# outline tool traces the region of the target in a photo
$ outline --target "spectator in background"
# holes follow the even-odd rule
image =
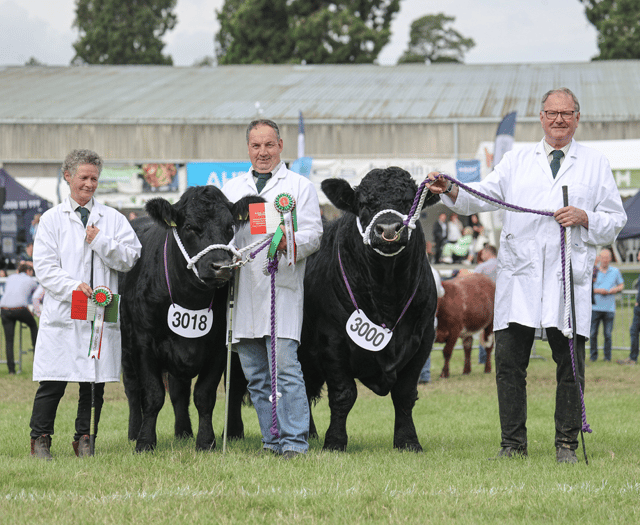
[[[489,277],[495,284],[497,277],[497,266],[498,262],[497,257],[497,249],[492,245],[486,245],[478,254],[482,262],[475,268],[475,273],[483,274]],[[478,364],[485,364],[487,355],[485,349],[482,344],[479,344],[479,357]]]
[[[593,288],[593,292],[595,299],[592,309],[592,313],[590,337],[590,360],[595,363],[598,355],[597,340],[599,325],[602,321],[604,336],[604,361],[611,362],[612,340],[612,332],[615,314],[615,295],[623,290],[624,283],[620,270],[610,265],[612,258],[611,250],[604,248],[600,253],[600,264]]]
[[[438,219],[434,224],[432,232],[435,249],[434,261],[437,263],[441,262],[442,250],[443,246],[447,241],[448,226],[447,223],[447,216],[444,212],[439,214]]]
[[[35,238],[35,237],[41,216],[41,214],[35,214],[30,226],[29,230],[32,243]]]
[[[448,243],[443,247],[442,254],[442,262],[451,263],[461,261],[466,264],[470,264],[473,257],[473,253],[471,250],[473,239],[473,231],[471,227],[465,227],[462,234],[455,243]]]
[[[455,243],[459,240],[462,235],[463,227],[462,223],[456,213],[452,213],[449,219],[447,226],[447,243]]]
[[[638,291],[635,302],[633,318],[630,329],[630,353],[628,358],[622,360],[618,360],[617,363],[621,365],[636,365],[637,363],[639,352],[640,324],[640,278],[637,279],[637,287]],[[638,251],[637,260],[640,261],[640,253]]]
[[[33,264],[33,242],[30,242],[25,246],[23,250],[20,254],[18,258],[19,260],[19,264],[24,263],[22,262],[28,263],[32,268]]]
[[[34,273],[33,267],[24,262],[19,265],[17,272],[6,279],[4,294],[0,300],[0,314],[3,328],[5,335],[7,363],[10,374],[15,374],[14,347],[15,323],[20,322],[25,323],[31,330],[32,349],[35,345],[38,331],[37,324],[28,306],[31,302],[32,295],[38,286],[37,280],[33,277]]]
[[[426,384],[430,382],[431,355],[430,355],[424,365],[421,371],[419,378],[418,384]],[[438,300],[445,295],[445,290],[442,284],[442,280],[439,273],[435,268],[431,267],[432,273],[433,273],[436,286]],[[437,332],[437,317],[434,317],[434,326]],[[437,314],[437,308],[436,311]]]

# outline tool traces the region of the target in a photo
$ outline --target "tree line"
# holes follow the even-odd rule
[[[390,24],[400,8],[400,0],[226,0],[216,15],[221,27],[214,38],[215,57],[206,57],[193,65],[266,64],[300,63],[307,64],[359,64],[374,63],[391,36]],[[76,0],[74,27],[79,29],[79,38],[73,45],[76,52],[71,64],[107,64],[114,65],[147,64],[172,65],[172,56],[163,54],[164,44],[161,38],[177,24],[177,17],[174,12],[178,0]],[[637,9],[637,0],[575,0],[584,4],[586,17],[598,31],[599,55],[592,60],[640,58],[640,15]],[[424,15],[413,21],[410,28],[410,40],[398,63],[416,63],[463,62],[465,54],[475,46],[474,39],[463,36],[452,27],[456,19],[443,13]],[[33,56],[26,65],[40,63]]]

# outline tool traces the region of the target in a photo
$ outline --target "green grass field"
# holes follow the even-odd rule
[[[381,398],[362,387],[348,422],[349,442],[347,453],[322,453],[322,442],[312,441],[309,455],[288,462],[274,456],[259,456],[260,436],[253,407],[244,408],[247,439],[229,444],[226,456],[221,453],[224,397],[222,392],[213,417],[219,448],[212,453],[195,453],[194,440],[174,440],[172,433],[173,420],[168,398],[158,423],[158,448],[156,453],[137,455],[127,437],[128,408],[121,383],[108,385],[95,458],[76,459],[71,448],[78,387],[71,383],[59,409],[52,449],[55,461],[45,462],[29,458],[29,419],[36,386],[31,380],[31,353],[25,360],[23,374],[8,377],[5,365],[0,365],[0,522],[10,524],[53,523],[57,524],[122,523],[495,523],[638,523],[640,519],[640,449],[638,436],[640,368],[599,362],[588,366],[586,393],[587,418],[594,432],[585,436],[589,466],[579,450],[579,465],[556,465],[553,446],[554,367],[547,344],[539,344],[537,352],[543,359],[532,359],[529,369],[529,459],[488,461],[499,449],[499,428],[494,374],[485,374],[475,362],[471,376],[462,376],[462,351],[454,352],[450,380],[437,379],[443,362],[440,344],[435,346],[432,369],[434,381],[420,388],[414,415],[424,454],[401,453],[392,449],[393,411],[390,398]],[[327,427],[329,414],[325,399],[313,409],[321,436]],[[627,355],[621,351],[614,351],[614,359]]]

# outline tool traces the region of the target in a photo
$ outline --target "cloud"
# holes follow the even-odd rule
[[[0,65],[22,65],[32,57],[45,64],[52,65],[68,65],[75,54],[71,43],[77,38],[70,28],[61,31],[51,25],[45,20],[34,16],[30,16],[27,10],[13,1],[5,1],[0,6],[1,15],[0,20]]]

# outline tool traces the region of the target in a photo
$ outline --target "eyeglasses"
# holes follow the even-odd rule
[[[564,121],[568,121],[572,119],[576,111],[565,111],[561,112],[553,111],[543,111],[548,119],[552,120],[556,119],[559,114]]]

